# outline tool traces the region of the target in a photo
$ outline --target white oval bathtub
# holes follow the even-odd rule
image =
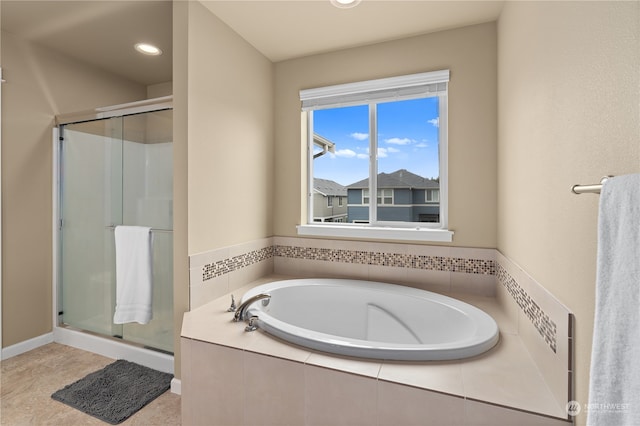
[[[342,355],[378,359],[422,361],[458,359],[478,355],[492,348],[499,339],[498,327],[494,319],[481,310],[464,302],[439,294],[403,286],[367,281],[336,279],[297,279],[272,282],[250,289],[243,297],[242,302],[259,293],[267,293],[271,295],[268,305],[259,300],[248,307],[247,316],[258,316],[258,326],[267,332],[287,341],[313,349]]]

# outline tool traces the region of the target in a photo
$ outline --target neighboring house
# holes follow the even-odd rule
[[[439,181],[419,176],[404,169],[389,174],[381,173],[377,175],[377,221],[426,222],[439,222]],[[365,223],[369,221],[369,180],[368,178],[347,186],[348,194],[348,222]]]
[[[314,178],[313,203],[313,218],[314,222],[347,222],[347,188],[334,181],[318,178]]]

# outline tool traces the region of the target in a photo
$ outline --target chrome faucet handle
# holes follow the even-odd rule
[[[251,316],[249,319],[248,324],[245,328],[245,331],[248,332],[254,331],[258,329],[258,321],[259,317],[257,316]]]
[[[227,312],[235,312],[237,308],[233,294],[231,294],[231,304],[229,308],[228,307]]]

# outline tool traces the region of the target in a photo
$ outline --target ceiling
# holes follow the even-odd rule
[[[363,0],[357,6],[349,9],[341,9],[333,6],[329,0],[264,1],[210,1],[202,0],[203,4],[273,62],[341,49],[408,37],[421,34],[497,20],[502,8],[504,1]]]
[[[329,0],[207,0],[202,0],[202,4],[273,62],[341,49],[402,38],[436,31],[497,20],[504,1],[364,0],[354,8],[340,9],[333,6]],[[172,2],[151,0],[79,0],[67,1],[45,0],[1,0],[1,29],[144,85],[170,81],[172,73]],[[142,41],[154,43],[165,53],[158,57],[142,56],[133,49],[133,44]]]
[[[143,85],[172,81],[172,5],[170,1],[95,1],[91,0],[77,1],[62,1],[2,0],[0,4],[1,10],[1,26],[2,30],[47,47]],[[132,48],[136,42],[147,42],[155,44],[163,50],[163,55],[153,57],[140,54]]]

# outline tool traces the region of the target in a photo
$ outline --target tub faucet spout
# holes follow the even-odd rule
[[[245,319],[246,312],[249,306],[255,302],[264,299],[269,299],[263,301],[263,304],[267,304],[271,297],[271,294],[261,293],[250,298],[244,302],[239,305],[235,312],[233,322],[237,322],[241,321]]]

